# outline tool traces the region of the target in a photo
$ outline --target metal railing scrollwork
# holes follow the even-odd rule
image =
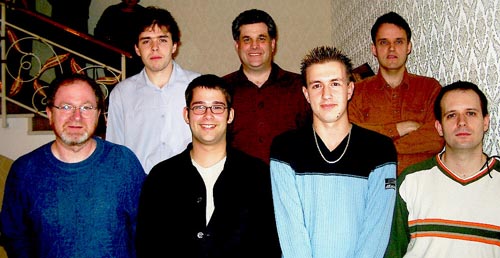
[[[105,94],[106,100],[111,89],[120,81],[125,78],[126,66],[126,58],[130,58],[131,54],[99,41],[86,34],[76,32],[45,17],[20,8],[10,6],[6,3],[0,2],[1,14],[0,38],[1,42],[1,65],[0,69],[1,79],[0,85],[1,97],[1,118],[3,128],[8,127],[7,118],[9,107],[14,106],[22,112],[29,112],[46,118],[45,107],[46,101],[45,89],[49,86],[51,81],[58,76],[67,72],[76,73],[84,73],[96,80]],[[9,12],[16,12],[15,18],[11,23]],[[37,21],[32,27],[22,23],[33,23],[30,19]],[[51,31],[53,35],[41,35],[47,31]],[[20,14],[26,16],[20,18]],[[114,63],[111,66],[108,62]]]

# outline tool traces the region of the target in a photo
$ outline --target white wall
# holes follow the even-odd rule
[[[269,13],[277,23],[279,38],[277,44],[278,48],[275,60],[282,68],[293,71],[298,73],[300,61],[307,51],[318,45],[329,44],[332,40],[332,27],[329,22],[331,18],[331,0],[316,0],[312,1],[294,0],[194,0],[173,1],[155,0],[143,0],[139,3],[144,6],[156,6],[164,8],[170,11],[180,27],[181,33],[181,45],[176,60],[186,68],[203,73],[213,73],[219,75],[224,75],[239,68],[240,62],[234,48],[231,30],[231,23],[238,14],[245,10],[254,8],[261,9]],[[93,0],[90,8],[89,29],[92,33],[99,18],[106,7],[121,0]]]
[[[28,124],[29,118],[20,116],[19,117],[13,116],[9,116],[7,121],[8,123],[8,127],[4,128],[0,125],[0,154],[12,159],[16,159],[24,154],[25,154],[44,144],[54,140],[55,138],[53,133],[49,133],[38,135],[28,135]]]

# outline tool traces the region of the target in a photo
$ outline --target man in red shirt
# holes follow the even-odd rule
[[[261,159],[269,164],[270,145],[274,137],[283,132],[300,126],[307,120],[310,108],[302,93],[302,80],[300,75],[282,69],[272,61],[276,50],[277,32],[277,27],[271,16],[262,10],[252,9],[240,13],[232,23],[232,32],[235,43],[235,49],[241,61],[240,69],[225,76],[224,79],[230,86],[234,87],[234,99],[235,119],[229,130],[228,139],[232,146]]]
[[[411,29],[403,17],[392,11],[379,17],[371,29],[372,44],[371,49],[373,54],[379,62],[379,70],[376,75],[355,84],[355,91],[349,105],[349,116],[352,122],[366,128],[376,131],[392,138],[398,153],[398,175],[408,166],[434,156],[443,148],[443,141],[434,129],[433,103],[441,88],[439,82],[433,78],[411,74],[406,70],[406,60],[412,49],[411,38]]]

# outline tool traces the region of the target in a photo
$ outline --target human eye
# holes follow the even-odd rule
[[[224,105],[214,105],[212,106],[212,110],[213,110],[217,112],[222,113],[224,111],[225,107]]]
[[[454,113],[450,113],[446,115],[445,118],[448,119],[452,119],[456,117],[456,114]]]
[[[65,104],[61,106],[60,109],[66,111],[71,111],[73,108],[73,106],[68,104]]]
[[[192,110],[194,114],[199,115],[201,115],[205,113],[207,107],[202,105],[194,105],[196,106],[192,106],[191,109]]]
[[[146,46],[148,45],[150,41],[148,40],[140,40],[139,43],[139,45]]]
[[[469,111],[465,114],[467,114],[467,116],[474,117],[478,114],[474,111]]]
[[[333,87],[338,87],[343,85],[339,82],[335,81],[336,82],[332,82],[331,85]]]
[[[321,88],[321,85],[318,83],[313,83],[315,84],[311,84],[311,88],[313,89],[317,89]]]
[[[383,46],[388,44],[388,41],[386,40],[380,40],[379,43],[380,45],[384,45]]]
[[[83,105],[85,106],[81,106],[80,109],[83,113],[84,112],[90,111],[94,109],[94,107],[90,105]]]
[[[159,42],[160,40],[160,44],[161,43],[165,44],[168,43],[168,38],[160,38]]]
[[[261,36],[258,38],[260,42],[266,42],[267,41],[267,37],[265,36]]]

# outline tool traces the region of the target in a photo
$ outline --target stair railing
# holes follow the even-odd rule
[[[1,76],[0,88],[1,94],[1,113],[2,127],[8,127],[7,117],[8,113],[7,102],[11,103],[30,112],[46,118],[45,109],[45,94],[44,89],[48,87],[47,81],[65,72],[62,64],[67,64],[73,73],[85,73],[95,79],[107,97],[111,88],[126,77],[126,66],[127,58],[132,58],[131,54],[106,43],[98,40],[87,34],[79,32],[56,22],[47,17],[23,8],[9,6],[8,3],[0,2],[1,14],[0,26]],[[118,58],[119,69],[81,52],[75,50],[70,46],[61,44],[29,29],[10,22],[7,16],[8,8],[27,15],[37,20],[78,38],[80,41],[101,49],[104,55],[112,54]],[[30,103],[26,103],[26,97],[20,100],[15,98],[22,92],[30,96],[31,90],[33,90]],[[22,46],[30,46],[30,51],[23,51]],[[28,84],[32,84],[33,89],[25,91]],[[107,107],[103,112],[106,119]],[[78,59],[79,63],[74,60]],[[33,47],[36,43],[37,47]]]

